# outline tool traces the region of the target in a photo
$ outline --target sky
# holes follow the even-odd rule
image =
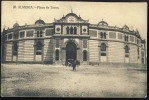
[[[97,24],[99,22],[103,19],[105,21],[110,25],[108,26],[116,26],[121,28],[122,27],[126,24],[131,30],[138,30],[142,38],[147,40],[147,3],[140,2],[130,3],[122,3],[118,2],[114,3],[110,2],[77,2],[59,1],[2,1],[2,7],[1,11],[2,15],[1,24],[1,31],[4,27],[9,28],[7,27],[12,28],[14,24],[16,22],[21,26],[25,25],[25,23],[29,24],[27,25],[34,24],[36,20],[41,19],[45,21],[46,23],[50,23],[54,22],[54,18],[59,20],[62,16],[67,14],[71,12],[72,8],[73,12],[82,17],[82,19],[87,20],[89,19],[89,23],[93,24]],[[24,6],[37,7],[33,9],[29,8],[19,8],[19,6]],[[49,9],[45,8],[49,6]]]

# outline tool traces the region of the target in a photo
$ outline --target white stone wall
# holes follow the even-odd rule
[[[98,44],[98,40],[89,40],[89,61],[92,62],[99,62],[99,51]]]
[[[34,61],[34,40],[25,40],[24,43],[24,61]]]
[[[52,53],[53,49],[52,47],[51,43],[52,45],[52,40],[50,39],[45,39],[44,42],[44,54],[43,58],[44,56],[43,60],[46,61],[48,61],[52,59],[53,55],[53,51]],[[49,42],[50,42],[50,43],[49,44]]]
[[[137,46],[132,44],[130,44],[130,63],[138,63],[138,59]]]
[[[12,61],[12,42],[8,42],[10,43],[6,43],[6,61]]]
[[[24,61],[24,41],[19,41],[18,44],[18,61]]]
[[[124,51],[125,53],[124,48],[124,44],[120,42],[111,42],[113,41],[110,42],[109,40],[108,45],[108,56],[107,54],[108,58],[108,62],[115,62],[124,63]]]

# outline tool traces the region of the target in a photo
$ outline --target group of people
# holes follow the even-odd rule
[[[74,60],[70,62],[66,62],[65,65],[68,66],[72,66],[73,67],[73,71],[76,71],[76,66],[79,65],[79,61],[75,60]]]

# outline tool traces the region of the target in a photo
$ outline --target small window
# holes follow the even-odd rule
[[[37,37],[39,37],[39,31],[37,31]]]
[[[36,44],[36,50],[42,50],[42,45],[41,41],[38,41]]]
[[[102,56],[106,56],[106,53],[102,52],[101,55]]]
[[[41,51],[37,50],[36,53],[36,55],[41,55]]]
[[[106,51],[106,44],[105,43],[101,43],[101,51]]]
[[[103,33],[101,32],[100,34],[100,38],[103,38]]]
[[[42,37],[42,31],[37,31],[37,37]]]
[[[124,37],[124,41],[128,42],[129,38],[126,34]]]
[[[87,51],[85,49],[83,52],[83,61],[87,61]]]
[[[129,57],[129,55],[127,54],[125,54],[125,57]]]
[[[100,35],[101,40],[102,39],[106,39],[106,33],[105,32],[101,32]]]
[[[69,29],[68,25],[66,29],[67,33],[68,35],[69,33]]]
[[[51,36],[54,32],[54,30],[52,29],[46,29],[46,36]]]
[[[40,37],[42,37],[42,31],[40,31]]]
[[[73,34],[73,30],[74,30],[72,26],[70,28],[70,34]]]
[[[133,42],[134,42],[134,36],[130,36],[130,41]]]
[[[106,39],[106,33],[104,31],[104,39]]]
[[[125,49],[125,53],[129,53],[129,48],[126,44]]]
[[[87,40],[83,40],[83,48],[87,48]]]
[[[109,38],[117,39],[116,38],[116,33],[114,32],[109,32]]]
[[[20,32],[20,38],[23,38],[25,34],[24,30],[23,32]]]
[[[8,40],[11,39],[12,39],[12,34],[8,34]]]
[[[93,30],[89,30],[89,35],[92,37],[97,37],[97,31]]]
[[[59,60],[59,50],[56,50],[55,53],[55,59],[56,61]]]
[[[74,27],[74,34],[77,34],[77,29],[78,28]]]
[[[33,37],[33,32],[35,31],[32,30],[30,30],[26,32],[26,37]]]
[[[41,41],[38,41],[36,44],[36,55],[41,55],[42,53],[42,45]]]
[[[14,43],[13,46],[13,54],[15,57],[18,53],[18,47],[17,43]]]
[[[118,39],[121,39],[122,41],[122,34],[118,33]]]

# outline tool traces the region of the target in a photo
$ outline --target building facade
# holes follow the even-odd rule
[[[138,31],[131,31],[127,25],[121,28],[114,26],[109,26],[108,23],[102,20],[97,24],[89,24],[89,20],[85,20],[75,14],[72,12],[58,20],[54,19],[54,23],[46,23],[40,19],[36,21],[33,25],[27,25],[21,26],[17,23],[13,24],[13,28],[8,29],[4,29],[1,36],[2,41],[1,46],[1,60],[4,62],[30,63],[47,63],[52,64],[54,63],[61,64],[72,59],[79,60],[81,64],[89,64],[112,63],[123,63],[142,64],[146,63],[145,57],[146,53],[145,46],[145,40],[142,39]]]

